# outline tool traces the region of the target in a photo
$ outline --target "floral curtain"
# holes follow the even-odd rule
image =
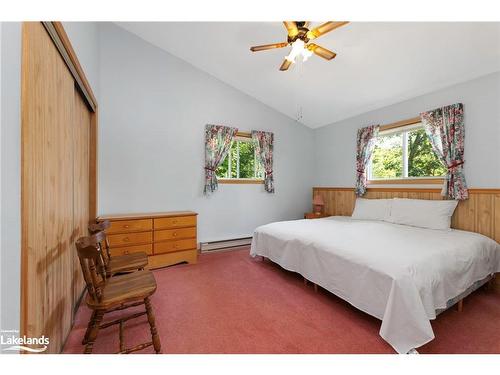
[[[463,104],[457,103],[420,114],[421,118],[426,133],[432,145],[433,150],[448,170],[441,195],[458,200],[464,200],[468,198],[468,192],[463,171],[464,157],[464,140],[465,134],[463,114]]]
[[[357,138],[356,167],[356,181],[355,192],[357,196],[361,196],[365,194],[367,181],[366,169],[374,148],[376,138],[379,131],[379,125],[373,125],[364,128],[358,129]]]
[[[239,129],[218,125],[206,125],[205,132],[205,179],[204,194],[207,195],[216,191],[218,187],[217,177],[215,171],[224,160],[230,148],[233,138]]]
[[[258,161],[260,162],[264,169],[264,187],[266,192],[271,193],[275,192],[274,186],[273,171],[273,145],[274,137],[273,133],[269,132],[259,131],[252,131],[252,137],[254,141],[255,145],[256,153]]]

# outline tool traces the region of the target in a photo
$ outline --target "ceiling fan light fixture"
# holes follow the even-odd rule
[[[287,37],[286,42],[275,43],[250,47],[251,52],[255,52],[283,48],[290,46],[292,47],[290,53],[286,56],[279,69],[281,71],[287,71],[291,65],[295,63],[298,56],[302,56],[302,61],[307,61],[309,57],[314,54],[326,60],[331,60],[336,57],[336,53],[314,43],[309,42],[348,23],[347,21],[329,21],[309,30],[309,22],[303,21],[283,21],[284,25],[287,30]]]
[[[303,60],[304,61],[305,61],[311,56],[313,52],[306,48],[306,46],[303,40],[299,39],[297,39],[291,44],[292,48],[292,49],[288,56],[284,58],[294,64],[297,57],[298,56],[302,56]]]

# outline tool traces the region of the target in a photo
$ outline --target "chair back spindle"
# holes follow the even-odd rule
[[[111,226],[111,222],[108,220],[103,220],[103,221],[96,223],[90,224],[88,227],[90,234],[94,234],[98,232],[103,232]],[[107,237],[108,236],[104,235],[104,240],[100,242],[101,250],[104,246],[103,256],[106,265],[108,263],[110,258],[111,258],[109,242]]]
[[[80,237],[76,242],[77,251],[82,271],[89,295],[96,301],[100,301],[102,297],[102,285],[106,280],[106,272],[104,267],[104,263],[100,249],[99,244],[104,234],[99,232],[94,235],[89,237]]]

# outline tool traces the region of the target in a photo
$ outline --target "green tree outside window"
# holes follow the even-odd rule
[[[233,141],[229,152],[222,164],[217,169],[216,174],[218,178],[227,179],[263,179],[263,170],[255,155],[255,148],[252,140],[249,138],[248,140],[238,139]]]
[[[381,134],[377,139],[372,156],[371,163],[371,174],[370,179],[390,179],[407,178],[430,177],[438,177],[446,175],[446,169],[437,157],[432,149],[431,144],[423,128],[421,127],[409,130],[385,135]],[[405,172],[405,163],[407,167]]]

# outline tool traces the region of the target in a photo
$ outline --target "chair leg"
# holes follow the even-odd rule
[[[100,324],[103,318],[105,310],[96,310],[95,312],[95,316],[92,322],[89,333],[87,338],[87,342],[85,346],[84,354],[91,354],[93,349],[93,345],[98,333]]]
[[[150,327],[151,334],[154,348],[156,353],[161,353],[161,345],[160,340],[155,323],[155,319],[154,314],[149,297],[148,297],[144,299],[144,300],[147,316]]]
[[[89,334],[94,320],[95,320],[96,312],[96,310],[93,310],[92,313],[91,317],[88,324],[84,337],[84,338],[82,341],[82,345],[86,345],[88,341]]]

